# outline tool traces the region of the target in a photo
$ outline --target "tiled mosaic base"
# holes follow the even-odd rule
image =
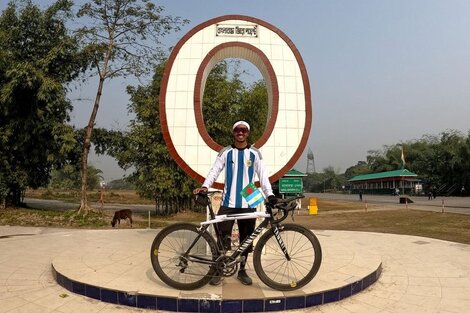
[[[382,265],[380,264],[377,269],[365,277],[357,281],[337,288],[310,294],[280,297],[274,298],[252,299],[219,299],[215,300],[207,299],[194,299],[142,294],[137,293],[133,294],[117,290],[95,286],[88,284],[75,281],[61,274],[52,266],[53,275],[57,283],[71,292],[106,302],[140,308],[180,312],[212,312],[216,313],[243,312],[257,312],[280,311],[306,308],[341,300],[351,296],[365,289],[377,281],[381,273]]]

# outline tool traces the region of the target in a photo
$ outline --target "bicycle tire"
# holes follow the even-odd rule
[[[309,283],[315,276],[320,268],[322,257],[322,253],[320,244],[316,236],[308,229],[302,226],[294,224],[284,224],[279,229],[279,233],[291,259],[290,261],[287,260],[278,243],[272,228],[264,234],[260,238],[255,248],[253,256],[254,269],[262,282],[271,288],[282,291],[287,291],[299,289]]]
[[[191,290],[199,288],[208,283],[216,271],[214,267],[209,265],[196,262],[192,262],[188,260],[184,270],[180,258],[199,233],[196,225],[188,223],[176,223],[161,230],[156,236],[152,244],[150,254],[151,262],[154,270],[157,275],[163,282],[172,287],[181,290]],[[210,234],[206,232],[199,239],[189,253],[212,260],[213,260],[217,254],[216,242]]]

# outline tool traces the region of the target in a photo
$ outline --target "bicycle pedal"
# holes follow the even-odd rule
[[[220,276],[214,276],[209,282],[210,285],[215,286],[220,285],[222,281],[222,277]]]

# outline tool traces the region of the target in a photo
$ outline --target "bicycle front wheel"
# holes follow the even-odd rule
[[[275,236],[273,229],[263,234],[255,248],[253,256],[254,268],[260,280],[271,288],[283,291],[296,290],[308,284],[314,277],[317,273],[320,267],[322,258],[322,253],[320,244],[316,236],[308,229],[302,226],[293,224],[286,224],[279,227],[279,235],[281,243],[284,245],[290,259],[288,260]]]
[[[157,235],[152,243],[150,256],[152,265],[158,277],[165,283],[172,287],[182,290],[191,290],[201,287],[209,282],[215,272],[215,268],[210,263],[217,254],[217,250],[215,241],[209,233],[205,232],[196,240],[199,235],[196,225],[188,223],[178,223],[169,226],[161,230]],[[191,245],[194,245],[188,253],[186,253]]]

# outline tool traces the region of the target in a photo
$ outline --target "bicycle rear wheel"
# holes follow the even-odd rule
[[[292,224],[284,224],[279,229],[279,234],[291,260],[287,260],[272,229],[265,233],[259,240],[255,248],[253,256],[254,267],[257,274],[261,281],[270,287],[277,290],[286,291],[299,289],[309,283],[317,273],[320,267],[322,258],[322,253],[320,244],[316,236],[309,230],[303,226]]]
[[[201,236],[190,250],[188,255],[184,255],[199,234],[196,225],[188,223],[178,223],[169,226],[161,230],[157,235],[152,243],[150,255],[152,265],[159,278],[165,283],[172,287],[182,290],[190,290],[198,288],[208,283],[216,271],[210,264],[206,264],[195,262],[196,258],[200,258],[210,262],[217,254],[216,243],[212,236],[206,232]]]

